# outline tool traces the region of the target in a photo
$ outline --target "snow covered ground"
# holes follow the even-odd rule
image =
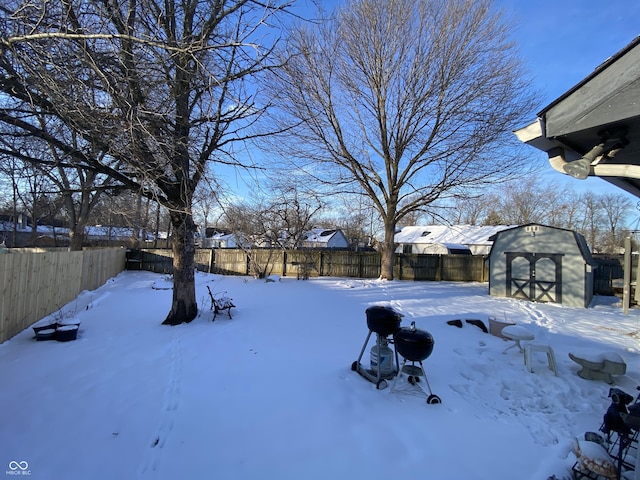
[[[148,272],[124,272],[93,292],[84,292],[59,312],[42,320],[81,321],[78,339],[71,342],[35,341],[31,327],[0,346],[0,475],[26,475],[39,479],[293,479],[545,479],[552,475],[568,478],[574,459],[571,440],[589,430],[597,432],[609,403],[607,384],[577,377],[578,365],[568,358],[568,352],[618,352],[627,362],[627,375],[616,377],[616,386],[634,395],[638,384],[640,311],[635,308],[625,317],[615,298],[597,297],[591,309],[583,309],[489,297],[486,284],[443,283],[319,278],[303,281],[285,278],[277,282],[197,273],[197,292],[202,314],[190,324],[176,327],[160,326],[172,301],[165,276]],[[443,403],[429,406],[421,396],[381,390],[351,370],[367,334],[365,309],[372,305],[389,305],[403,314],[402,327],[415,321],[418,328],[429,331],[435,339],[434,351],[424,362],[430,387]],[[451,319],[481,319],[486,325],[488,316],[512,319],[535,334],[535,342],[553,346],[558,365],[558,378],[547,368],[544,353],[534,357],[534,374],[524,369],[523,356],[515,348],[503,353],[509,343],[463,321],[462,329],[446,324]],[[232,321],[223,313],[212,323],[206,285],[215,293],[225,293],[236,302]],[[368,367],[370,342],[361,363]]]

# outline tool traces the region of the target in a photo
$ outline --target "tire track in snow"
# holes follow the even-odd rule
[[[151,438],[140,469],[139,477],[150,476],[155,478],[155,473],[158,469],[163,447],[174,426],[175,418],[179,406],[180,392],[181,389],[180,384],[182,364],[182,358],[181,343],[173,331],[170,349],[170,358],[169,377],[164,396],[163,405],[160,414],[159,424]]]

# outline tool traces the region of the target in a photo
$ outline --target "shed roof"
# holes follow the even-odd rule
[[[584,236],[574,230],[558,227],[544,225],[536,223],[530,223],[519,226],[515,226],[499,231],[492,237],[493,245],[490,253],[493,254],[493,246],[495,246],[496,241],[501,234],[511,231],[521,229],[528,233],[528,227],[537,227],[566,232],[571,235],[572,235],[585,262],[592,265],[596,264]]]

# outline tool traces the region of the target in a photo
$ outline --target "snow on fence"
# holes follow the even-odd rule
[[[109,248],[107,249],[95,249],[72,252],[64,250],[49,251],[42,249],[21,249],[17,251],[11,250],[7,253],[0,254],[0,344],[42,318],[54,312],[75,298],[81,291],[96,289],[109,279],[124,270],[126,250],[122,248]]]

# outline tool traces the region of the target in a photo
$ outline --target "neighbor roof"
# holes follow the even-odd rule
[[[304,240],[308,242],[323,243],[328,243],[331,238],[336,235],[339,229],[332,229],[317,228],[304,232]]]
[[[489,246],[493,243],[488,239],[498,232],[505,229],[511,228],[514,226],[488,226],[466,225],[454,225],[450,226],[442,225],[433,225],[429,226],[411,226],[403,227],[400,231],[395,234],[395,242],[401,244],[433,244],[437,243],[444,244],[475,245],[484,245]]]

